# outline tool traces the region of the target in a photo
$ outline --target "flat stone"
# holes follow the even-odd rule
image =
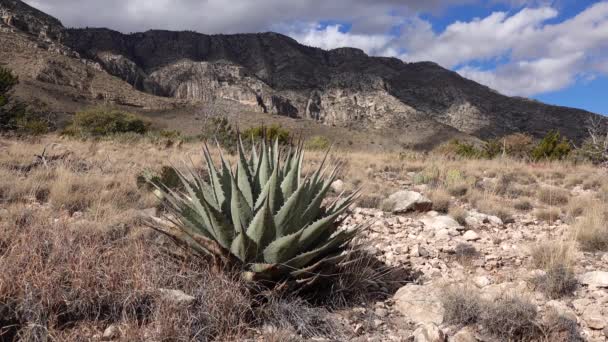
[[[444,342],[446,339],[446,337],[442,330],[436,325],[432,323],[421,324],[413,333],[413,338],[414,342]]]
[[[120,337],[120,330],[118,326],[113,324],[112,324],[105,329],[101,338],[103,342],[104,341],[109,341],[114,340]]]
[[[583,313],[582,318],[587,324],[590,329],[596,330],[600,330],[604,329],[607,325],[606,317],[602,313],[602,308],[598,305],[594,305],[587,307]]]
[[[399,289],[394,296],[394,308],[409,320],[415,323],[429,323],[442,324],[444,315],[444,309],[439,299],[439,294],[437,289],[430,285],[408,285]]]
[[[463,239],[467,241],[476,241],[480,239],[480,236],[475,232],[471,230],[469,230],[463,235]]]
[[[451,217],[446,215],[442,215],[434,216],[427,215],[420,219],[426,228],[431,229],[437,231],[445,229],[449,230],[452,229],[460,230],[464,228],[455,220]]]
[[[608,288],[608,272],[602,271],[591,271],[593,272],[588,272],[584,274],[579,277],[579,282],[584,285],[590,286],[591,287]]]
[[[397,214],[401,214],[413,211],[424,212],[428,211],[432,209],[432,201],[423,195],[417,192],[402,190],[404,191],[399,191],[391,195],[385,202],[384,206],[390,209],[393,213]]]

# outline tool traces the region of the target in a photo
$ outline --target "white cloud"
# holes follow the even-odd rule
[[[562,89],[581,79],[591,79],[599,72],[608,72],[608,0],[591,6],[571,19],[555,23],[547,23],[559,17],[558,11],[550,7],[524,8],[516,13],[498,12],[466,22],[455,22],[447,26],[443,32],[434,32],[431,23],[416,17],[408,18],[399,35],[366,35],[338,32],[333,26],[322,29],[308,27],[311,31],[291,34],[308,44],[328,48],[336,47],[347,43],[375,55],[397,56],[409,62],[430,60],[449,68],[456,68],[459,73],[466,77],[487,85],[505,94],[527,96]],[[474,67],[480,63],[499,66],[489,69]]]

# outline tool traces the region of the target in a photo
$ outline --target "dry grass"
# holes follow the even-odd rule
[[[538,209],[534,211],[534,214],[537,219],[551,223],[552,223],[560,219],[562,212],[561,214],[561,209],[556,207],[550,207],[548,208],[542,209]]]
[[[551,241],[533,245],[530,252],[532,259],[532,263],[536,268],[548,270],[557,266],[555,265],[563,265],[570,268],[575,262],[575,254],[576,250],[575,245],[572,241]]]
[[[608,210],[605,205],[597,204],[588,208],[581,219],[577,221],[574,227],[575,232],[578,242],[580,243],[581,249],[592,252],[597,251],[608,251]]]
[[[525,198],[520,198],[514,201],[513,206],[516,210],[523,211],[529,211],[533,209],[534,207],[530,199],[523,197]]]
[[[561,188],[555,187],[544,187],[539,190],[537,194],[537,198],[543,203],[549,205],[564,205],[568,203],[570,196],[570,192]]]
[[[433,204],[433,210],[444,213],[448,212],[451,204],[452,198],[450,194],[446,190],[442,189],[437,189],[429,193],[429,198]]]
[[[530,341],[539,337],[541,333],[540,327],[537,321],[537,313],[536,305],[525,299],[512,295],[508,295],[504,297],[496,299],[492,301],[485,302],[479,321],[485,330],[496,337],[503,338],[508,337],[509,340],[520,341]]]
[[[459,206],[454,206],[450,207],[448,212],[451,217],[455,219],[458,223],[464,226],[466,223],[465,221],[468,214],[466,210]]]
[[[467,325],[476,323],[480,316],[484,303],[477,289],[472,286],[466,285],[451,285],[453,286],[448,286],[443,289],[440,297],[442,305],[445,311],[444,316],[445,323],[457,325]]]

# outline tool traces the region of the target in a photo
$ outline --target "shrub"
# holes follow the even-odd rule
[[[483,304],[480,295],[473,287],[467,286],[448,286],[442,291],[440,298],[444,311],[444,319],[445,323],[456,325],[467,325],[476,323],[479,318]]]
[[[537,276],[532,281],[540,291],[546,294],[549,298],[556,299],[566,296],[572,295],[578,286],[578,282],[574,273],[571,268],[561,263],[558,263],[547,269],[545,274]]]
[[[572,149],[571,143],[565,138],[562,138],[559,132],[555,131],[551,131],[538,143],[531,153],[531,157],[535,160],[547,159],[552,160],[561,160],[568,156]]]
[[[510,157],[521,158],[525,158],[529,157],[534,147],[533,138],[526,134],[518,133],[514,133],[492,141],[492,145],[488,144],[486,148],[487,153],[490,157],[505,153]]]
[[[435,151],[440,154],[453,158],[458,157],[471,159],[480,158],[484,156],[484,152],[471,143],[464,142],[454,139],[447,143],[439,146]]]
[[[538,337],[541,332],[537,320],[537,312],[536,305],[524,299],[514,296],[507,296],[491,301],[485,302],[480,319],[480,323],[486,331],[495,336],[501,338],[506,338],[517,341],[529,341]]]
[[[143,120],[132,114],[120,111],[103,108],[95,108],[76,113],[70,125],[64,130],[64,134],[83,138],[90,137],[100,137],[124,133],[144,134],[148,130],[149,124]]]
[[[290,143],[290,132],[279,125],[275,124],[267,127],[263,126],[253,127],[248,129],[243,132],[243,137],[247,138],[252,138],[255,140],[259,140],[265,137],[267,142],[271,142],[277,140],[281,145],[285,145]]]
[[[230,153],[234,153],[236,150],[237,132],[232,126],[229,121],[226,117],[213,117],[206,121],[206,125],[204,126],[200,137],[204,140],[210,140],[217,141],[218,144],[225,149]]]
[[[328,138],[327,138],[323,136],[313,136],[306,142],[305,147],[310,150],[326,150],[330,148],[331,144],[331,143]]]
[[[465,221],[468,214],[466,210],[459,206],[452,206],[454,207],[450,207],[448,212],[450,216],[456,220],[459,224],[464,225],[465,225]]]
[[[219,171],[215,166],[208,149],[203,150],[210,179],[205,180],[191,168],[184,174],[177,170],[186,193],[169,191],[163,186],[157,186],[150,177],[149,181],[163,193],[176,226],[156,226],[159,231],[169,235],[196,255],[203,257],[213,256],[213,260],[220,266],[230,267],[239,266],[243,271],[243,277],[252,281],[264,280],[272,284],[276,281],[287,281],[290,286],[309,286],[320,279],[313,275],[327,267],[338,267],[343,256],[337,257],[356,234],[357,229],[343,230],[338,231],[337,218],[347,210],[357,196],[357,192],[347,197],[327,204],[323,201],[336,177],[336,169],[325,175],[323,162],[314,174],[304,180],[301,176],[302,147],[296,148],[281,156],[277,140],[269,148],[263,140],[259,152],[252,152],[248,159],[238,143],[237,168],[233,170],[222,157]]]

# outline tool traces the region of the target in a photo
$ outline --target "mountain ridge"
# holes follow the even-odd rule
[[[41,17],[21,29],[48,41],[55,42],[82,59],[93,62],[100,69],[130,84],[134,89],[134,97],[145,94],[171,102],[193,104],[226,100],[249,106],[256,111],[296,118],[305,118],[328,125],[362,128],[400,128],[407,134],[407,127],[420,120],[429,120],[452,127],[462,133],[485,139],[523,131],[539,138],[551,130],[558,130],[577,142],[586,136],[584,122],[596,114],[573,108],[548,105],[529,99],[505,96],[488,87],[467,79],[432,62],[407,63],[395,58],[369,56],[357,48],[341,48],[325,50],[300,44],[292,38],[275,32],[244,34],[210,35],[189,31],[150,30],[145,32],[126,34],[106,28],[66,29],[61,23],[17,0],[0,0],[0,12],[6,25],[16,27],[13,23],[24,21],[20,18]]]

